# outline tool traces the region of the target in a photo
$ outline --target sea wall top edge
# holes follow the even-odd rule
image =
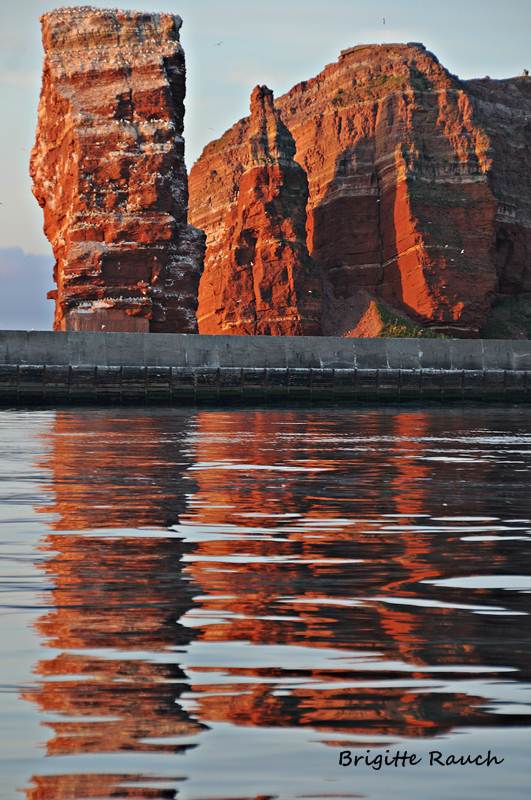
[[[27,365],[32,364],[86,366],[167,366],[197,368],[315,368],[487,370],[531,370],[531,340],[432,339],[385,339],[289,336],[238,336],[154,333],[102,333],[0,330],[0,365]]]

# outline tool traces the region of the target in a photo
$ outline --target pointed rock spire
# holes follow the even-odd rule
[[[303,169],[294,161],[295,147],[294,141],[274,105],[272,91],[265,86],[257,86],[252,92],[246,167],[238,182],[233,203],[226,212],[224,226],[227,236],[212,245],[210,260],[201,282],[198,312],[199,332],[204,333],[291,335],[320,333],[320,302],[321,286],[319,273],[309,255],[306,244],[306,207],[308,196],[307,180]]]

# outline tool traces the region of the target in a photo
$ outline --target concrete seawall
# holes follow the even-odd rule
[[[418,339],[352,339],[325,337],[216,336],[171,334],[0,331],[0,400],[1,404],[105,402],[265,402],[276,400],[348,401],[457,400],[531,402],[531,341]]]

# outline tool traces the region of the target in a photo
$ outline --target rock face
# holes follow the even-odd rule
[[[497,203],[494,231],[495,235],[495,262],[499,285],[499,292],[503,295],[513,295],[517,293],[531,291],[531,78],[524,76],[505,80],[486,79],[467,81],[466,86],[473,103],[476,115],[489,138],[492,155],[492,164],[488,174],[489,185]]]
[[[184,54],[178,39],[181,20],[178,16],[79,7],[62,9],[45,14],[41,20],[45,56],[36,141],[30,161],[35,194],[44,211],[44,230],[52,245],[56,261],[54,276],[58,289],[50,294],[56,300],[55,329],[170,331],[193,332],[197,329],[195,314],[204,247],[204,235],[187,223],[188,198],[183,133],[185,82]]]
[[[323,285],[320,295],[321,332],[330,335],[373,335],[384,328],[383,317],[457,336],[478,336],[494,301],[502,295],[530,291],[531,171],[531,82],[525,78],[504,81],[458,81],[420,43],[409,44],[359,46],[343,52],[337,62],[326,67],[317,77],[297,85],[274,103],[280,119],[296,143],[295,159],[307,175],[309,193],[306,211],[307,247]],[[199,320],[209,318],[209,332],[229,332],[223,327],[224,309],[230,306],[230,287],[235,272],[250,268],[251,257],[241,251],[236,267],[231,222],[245,203],[239,184],[252,165],[251,145],[256,127],[252,116],[237,123],[218,140],[209,144],[190,173],[190,219],[208,235],[205,272],[200,285]],[[283,321],[276,333],[293,332]],[[212,290],[223,284],[226,294]],[[219,314],[211,314],[217,300]]]
[[[257,86],[252,93],[242,166],[233,182],[234,200],[222,215],[220,221],[221,236],[213,236],[209,250],[209,258],[200,287],[198,317],[199,333],[264,334],[320,334],[320,281],[318,270],[309,256],[306,244],[306,207],[308,196],[307,180],[303,169],[294,160],[295,144],[273,104],[273,94],[266,86]]]

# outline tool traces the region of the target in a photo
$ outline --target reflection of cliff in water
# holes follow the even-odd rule
[[[178,698],[190,687],[176,652],[189,643],[195,632],[178,621],[192,605],[193,592],[182,576],[183,541],[161,530],[138,530],[145,526],[162,526],[178,520],[194,483],[183,475],[190,462],[187,439],[194,418],[189,415],[95,412],[58,413],[51,438],[53,449],[47,465],[53,475],[49,487],[54,503],[42,510],[56,513],[55,531],[43,538],[41,567],[49,578],[50,596],[45,598],[48,609],[35,625],[44,644],[58,650],[58,654],[40,661],[34,669],[40,679],[36,690],[26,693],[25,698],[37,703],[42,712],[60,717],[45,723],[53,734],[45,746],[48,756],[122,752],[180,752],[194,745],[150,742],[150,738],[189,736],[205,728],[183,710]],[[140,797],[146,790],[126,786],[142,776],[86,773],[35,776],[27,795],[31,800],[94,797]],[[152,789],[149,797],[174,797],[174,791]]]
[[[434,736],[461,727],[529,724],[530,718],[492,710],[480,691],[486,683],[530,680],[527,617],[475,613],[461,606],[476,603],[487,613],[492,605],[529,613],[530,595],[481,591],[470,598],[464,589],[442,589],[423,581],[478,574],[512,574],[528,567],[509,541],[465,541],[459,523],[438,521],[438,517],[488,517],[498,505],[521,517],[527,499],[514,486],[523,486],[507,464],[502,478],[493,461],[441,458],[462,452],[458,433],[472,424],[467,412],[435,412],[362,410],[344,411],[146,411],[57,413],[49,462],[51,504],[42,510],[56,514],[51,532],[43,540],[41,569],[47,573],[50,593],[37,629],[43,643],[59,652],[37,664],[38,687],[26,694],[49,718],[48,756],[112,753],[173,754],[197,743],[194,734],[213,721],[268,728],[298,726],[332,735]],[[75,773],[34,777],[29,800],[123,796],[173,797],[175,792],[150,777],[151,791],[128,786],[143,776]],[[202,655],[204,646],[226,657],[221,668]],[[191,691],[193,718],[181,697]],[[500,675],[499,667],[515,668],[520,671]]]
[[[183,477],[193,457],[189,438],[195,427],[195,413],[152,409],[147,413],[101,410],[76,412],[57,412],[55,427],[50,436],[51,453],[44,466],[51,471],[51,482],[48,488],[54,501],[42,511],[59,515],[53,527],[57,530],[71,530],[99,528],[125,528],[136,529],[148,526],[166,526],[177,520],[186,506],[186,494],[195,491],[190,475]]]
[[[235,666],[226,668],[227,686],[196,685],[199,718],[210,720],[229,720],[241,725],[291,726],[305,725],[344,732],[417,736],[434,735],[456,727],[527,723],[527,718],[491,713],[467,683],[471,679],[497,676],[497,667],[517,667],[519,680],[529,676],[529,647],[522,644],[522,616],[479,614],[445,603],[434,607],[438,589],[421,581],[485,572],[485,562],[493,573],[511,574],[515,562],[508,544],[488,540],[478,545],[462,541],[458,526],[455,533],[428,519],[449,505],[448,516],[487,515],[493,496],[483,489],[499,480],[483,462],[468,466],[473,485],[464,471],[431,457],[435,441],[448,435],[448,420],[436,413],[407,411],[393,414],[380,411],[354,412],[329,419],[323,414],[271,411],[246,413],[237,427],[233,415],[198,414],[197,460],[214,468],[196,472],[197,490],[188,520],[195,525],[205,523],[222,532],[227,525],[238,526],[231,538],[198,542],[189,570],[203,594],[202,608],[211,621],[200,630],[203,642],[239,641],[262,645],[286,645],[356,651],[363,656],[356,668],[309,669]],[[464,591],[456,589],[455,604],[467,604]],[[421,683],[435,679],[440,686],[434,693]],[[289,678],[305,684],[303,688],[282,685]],[[485,611],[497,603],[485,592]],[[241,464],[241,470],[227,472],[227,464]],[[389,602],[390,596],[399,597],[403,604]],[[465,676],[458,668],[465,665],[471,670]],[[451,680],[452,691],[440,690]],[[397,685],[377,686],[384,680]],[[246,558],[232,559],[239,551]]]

